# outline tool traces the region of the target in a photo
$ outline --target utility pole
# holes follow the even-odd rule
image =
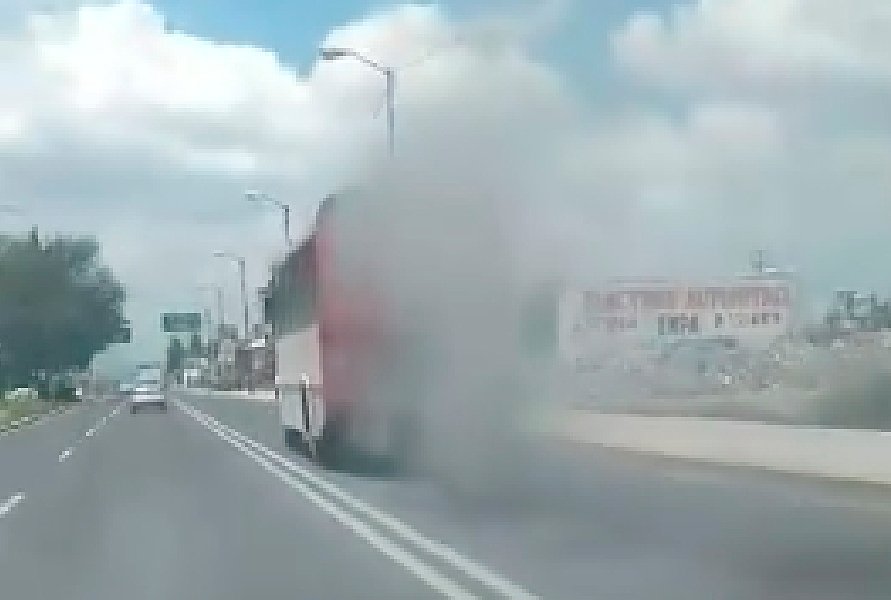
[[[765,270],[766,266],[764,256],[764,251],[760,249],[753,252],[752,266],[754,271],[759,274],[763,274]]]

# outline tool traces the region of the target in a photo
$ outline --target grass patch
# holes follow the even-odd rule
[[[13,401],[9,402],[0,400],[0,430],[8,429],[12,423],[28,416],[35,416],[45,414],[64,403],[44,400],[32,401]]]

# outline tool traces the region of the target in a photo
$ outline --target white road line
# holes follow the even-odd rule
[[[528,600],[538,599],[534,595],[483,566],[463,556],[444,544],[428,538],[404,522],[356,498],[322,477],[284,457],[207,415],[211,420],[227,430],[235,437],[274,460],[291,471],[303,477],[310,482],[338,499],[351,508],[368,516],[406,540],[447,562],[479,582],[509,598]]]
[[[267,471],[298,492],[317,507],[389,558],[403,567],[433,589],[454,600],[475,600],[477,597],[466,590],[456,582],[443,575],[389,538],[381,534],[364,522],[338,507],[297,478],[281,469],[226,432],[222,427],[216,426],[209,420],[196,413],[189,412],[185,407],[181,408],[219,437],[252,459]]]
[[[475,580],[483,584],[508,598],[523,600],[537,600],[538,597],[500,575],[462,555],[448,546],[425,536],[404,522],[362,501],[309,470],[293,462],[208,415],[181,402],[180,408],[196,417],[203,416],[241,442],[256,450],[307,481],[336,498],[352,509],[366,515],[398,536],[446,562]]]
[[[4,517],[8,513],[18,504],[24,499],[24,494],[20,492],[12,496],[5,501],[0,505],[0,518]]]
[[[79,438],[76,442],[67,448],[59,455],[58,460],[61,463],[66,461],[73,453],[77,445],[78,444],[87,438],[94,436],[102,426],[106,423],[108,419],[116,414],[118,409],[116,409],[108,415],[103,416],[96,424],[85,432],[83,437]]]

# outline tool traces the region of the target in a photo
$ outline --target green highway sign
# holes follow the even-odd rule
[[[162,330],[166,333],[186,333],[199,332],[201,329],[201,314],[196,312],[191,312],[187,313],[162,313]]]

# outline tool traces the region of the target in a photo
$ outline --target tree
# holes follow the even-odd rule
[[[184,365],[186,350],[184,345],[178,336],[170,336],[167,351],[167,373],[175,373],[183,369]]]
[[[0,239],[0,373],[6,386],[27,384],[39,372],[54,374],[86,368],[95,355],[117,339],[126,325],[123,313],[125,291],[110,269],[99,261],[100,246],[94,238],[61,236],[42,241],[36,229],[26,236],[7,236]]]

